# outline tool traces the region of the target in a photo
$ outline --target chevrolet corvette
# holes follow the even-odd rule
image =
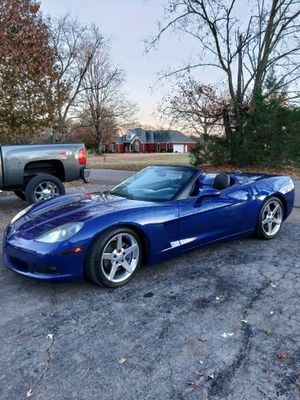
[[[74,194],[57,197],[30,206],[15,216],[5,230],[3,244],[4,263],[7,268],[25,276],[48,281],[79,280],[87,277],[97,284],[114,288],[126,284],[136,273],[142,264],[155,264],[192,249],[228,239],[245,237],[255,235],[262,239],[273,239],[279,234],[284,221],[292,211],[294,200],[294,186],[290,177],[261,174],[231,173],[212,174],[203,172],[197,168],[185,166],[153,166],[144,169],[109,191],[89,194]]]

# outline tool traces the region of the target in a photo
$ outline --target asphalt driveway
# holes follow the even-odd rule
[[[231,242],[188,253],[165,263],[142,268],[130,284],[116,290],[99,288],[88,282],[54,285],[37,282],[21,277],[1,267],[0,272],[0,299],[1,305],[0,330],[0,399],[5,400],[25,399],[48,400],[74,399],[129,400],[171,400],[228,399],[232,400],[299,399],[300,379],[300,262],[299,255],[300,233],[300,209],[295,209],[278,238],[270,242],[253,239]],[[0,196],[0,230],[24,204],[11,196]],[[98,184],[72,190],[95,190]]]

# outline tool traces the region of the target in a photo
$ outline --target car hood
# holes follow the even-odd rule
[[[93,218],[130,209],[143,207],[154,204],[143,201],[138,201],[119,197],[108,194],[96,193],[85,195],[74,195],[64,196],[35,205],[31,210],[13,224],[12,229],[14,233],[21,237],[29,239],[36,237],[52,229],[70,222],[77,221],[85,222]]]

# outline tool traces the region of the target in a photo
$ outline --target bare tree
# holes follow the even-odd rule
[[[224,122],[227,133],[232,139],[232,152],[237,151],[236,145],[242,141],[242,132],[243,116],[245,112],[245,103],[253,103],[258,96],[267,96],[271,93],[264,92],[264,83],[270,71],[274,71],[279,78],[276,85],[271,91],[290,88],[287,94],[292,98],[299,97],[299,92],[295,84],[299,82],[300,72],[300,65],[299,61],[300,49],[299,31],[300,25],[300,0],[252,0],[252,10],[248,10],[250,15],[247,22],[243,23],[238,17],[236,8],[238,4],[246,6],[244,0],[171,0],[166,3],[165,11],[167,18],[165,25],[159,24],[159,32],[155,38],[148,43],[148,50],[158,42],[166,31],[171,29],[191,36],[199,45],[197,59],[177,71],[172,71],[164,76],[169,76],[176,73],[204,67],[218,69],[223,77],[231,100],[232,106],[231,111],[224,114]]]
[[[218,94],[216,88],[211,85],[207,85],[199,84],[193,77],[189,76],[180,80],[174,86],[172,90],[162,101],[158,109],[161,118],[169,121],[170,125],[175,125],[188,132],[201,136],[207,136],[211,134],[223,132],[221,128],[224,109],[231,101]]]
[[[52,116],[53,120],[54,131],[63,135],[67,134],[68,120],[74,116],[74,109],[76,109],[77,104],[80,93],[83,89],[84,79],[96,52],[103,46],[104,40],[100,32],[93,26],[82,26],[78,21],[67,14],[61,18],[52,21],[51,26],[51,45],[55,52],[57,63],[57,68],[59,72],[57,78],[50,83],[49,89],[50,93],[55,93],[55,97],[59,99],[58,106],[54,111]]]
[[[109,50],[107,45],[103,45],[95,51],[94,56],[89,65],[86,73],[83,79],[83,90],[81,94],[81,116],[80,114],[81,126],[85,127],[94,136],[98,153],[102,153],[105,142],[113,136],[115,136],[120,128],[125,125],[132,122],[136,110],[136,106],[127,100],[125,95],[122,90],[122,86],[124,82],[124,72],[119,68],[112,65],[109,54]],[[88,45],[85,50],[89,55],[90,50]],[[93,42],[89,46],[93,46]],[[94,34],[97,35],[97,30]]]

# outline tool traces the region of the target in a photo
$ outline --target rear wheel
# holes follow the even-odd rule
[[[26,200],[24,191],[20,190],[14,190],[15,195],[22,200]]]
[[[257,233],[260,238],[265,239],[272,239],[276,237],[279,233],[282,227],[284,215],[283,205],[280,199],[276,197],[272,197],[265,202],[261,209],[258,221],[257,228]]]
[[[41,174],[32,178],[28,183],[25,189],[25,197],[27,202],[31,204],[31,203],[35,203],[44,200],[52,198],[56,196],[65,194],[65,190],[64,186],[60,180],[56,177],[49,174]]]
[[[110,231],[96,239],[88,255],[86,263],[86,272],[89,278],[97,285],[103,285],[111,288],[115,288],[126,284],[135,274],[141,263],[142,251],[141,241],[138,235],[133,230],[125,228],[118,228]]]

